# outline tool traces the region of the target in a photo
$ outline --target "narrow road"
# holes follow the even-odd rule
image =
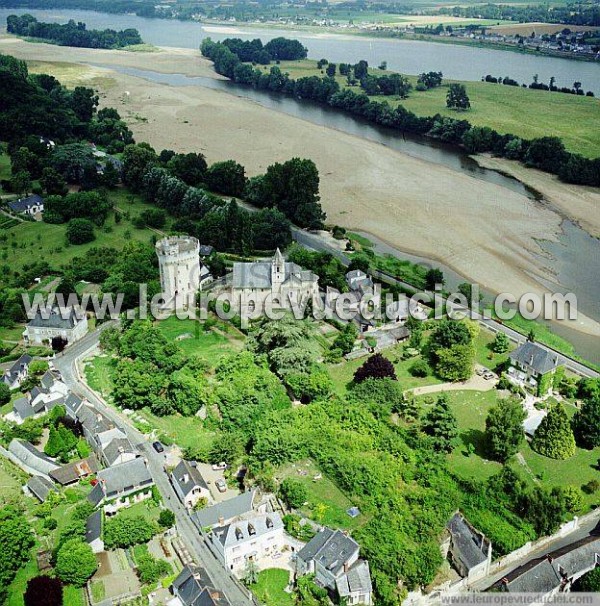
[[[75,394],[85,398],[95,407],[126,432],[128,438],[146,458],[149,470],[166,506],[174,512],[178,532],[190,552],[207,572],[212,581],[214,588],[225,594],[232,606],[246,606],[253,603],[252,595],[235,579],[228,572],[215,557],[191,520],[186,509],[179,500],[164,469],[164,454],[159,454],[153,449],[146,436],[133,427],[130,420],[110,406],[88,387],[79,373],[77,363],[95,350],[98,344],[100,332],[115,324],[111,321],[104,324],[67,349],[64,353],[57,356],[54,361],[55,368],[61,373],[63,381]]]
[[[293,226],[291,229],[294,240],[306,247],[317,251],[330,253],[340,261],[346,267],[350,264],[351,258],[343,252],[331,246],[317,235]],[[484,315],[457,304],[444,301],[453,311],[464,312],[493,332],[502,332],[519,346],[527,340],[525,336],[496,320],[485,317]],[[573,359],[545,345],[538,343],[539,346],[556,353],[565,360],[565,365],[567,369],[583,377],[590,378],[600,377],[600,373]],[[409,292],[414,293],[418,291],[413,285],[398,279],[391,275],[377,270],[372,270],[372,275],[383,282],[399,286]]]

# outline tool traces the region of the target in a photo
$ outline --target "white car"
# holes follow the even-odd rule
[[[228,465],[224,462],[220,462],[222,463],[214,464],[212,466],[212,470],[217,471],[222,471],[228,468]]]
[[[224,479],[220,479],[216,480],[215,485],[219,492],[224,493],[227,489],[227,485]]]

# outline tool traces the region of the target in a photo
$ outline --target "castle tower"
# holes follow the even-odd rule
[[[200,287],[200,275],[199,242],[196,238],[189,236],[174,236],[160,239],[156,244],[156,250],[159,262],[160,281],[166,307],[177,309],[187,308],[190,304],[194,305],[195,297]]]
[[[278,247],[272,260],[271,265],[271,283],[273,288],[279,288],[281,284],[285,281],[285,260]]]

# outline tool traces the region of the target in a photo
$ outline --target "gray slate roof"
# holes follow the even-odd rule
[[[132,490],[136,488],[153,484],[152,477],[145,462],[142,458],[138,458],[98,471],[97,478],[105,483],[105,491],[108,496],[115,492],[122,492],[126,490]]]
[[[72,417],[76,417],[79,410],[83,403],[82,399],[72,393],[69,393],[65,401],[65,406],[67,411]]]
[[[118,459],[121,454],[126,453],[130,453],[137,454],[129,439],[125,438],[115,438],[103,449],[103,453],[109,465],[113,465]]]
[[[72,308],[66,310],[64,309],[54,308],[50,310],[46,309],[42,310],[38,309],[35,316],[28,324],[28,326],[33,327],[57,329],[65,330],[72,329],[79,321],[77,318],[76,311]]]
[[[37,194],[34,194],[27,197],[20,199],[8,202],[9,207],[15,212],[19,213],[24,212],[30,208],[36,206],[43,205],[44,201],[42,197]]]
[[[368,594],[372,593],[372,587],[368,562],[364,560],[357,560],[346,574],[345,574],[336,581],[338,592],[341,597],[346,597],[353,593]]]
[[[298,553],[298,558],[307,563],[313,560],[319,563],[319,565],[328,570],[336,577],[343,570],[344,564],[355,553],[359,550],[359,544],[341,531],[325,528],[315,535]]]
[[[564,363],[562,359],[559,355],[544,348],[533,342],[527,341],[510,354],[510,360],[524,365],[529,367],[540,374],[545,374],[553,370]]]
[[[51,471],[61,467],[52,459],[36,449],[32,444],[23,440],[13,439],[9,446],[9,451],[19,459],[26,466],[46,476]]]
[[[179,464],[174,469],[172,473],[173,481],[177,483],[184,495],[188,494],[197,486],[208,490],[208,487],[200,472],[197,467],[197,462],[193,461],[181,460]]]
[[[86,522],[86,541],[88,544],[100,538],[102,533],[102,511],[98,510],[91,514],[88,518]]]
[[[229,547],[245,541],[252,540],[265,535],[275,530],[283,528],[283,523],[278,513],[274,512],[272,513],[255,515],[251,518],[235,522],[225,526],[215,528],[213,532],[224,547]]]
[[[26,397],[21,397],[13,402],[13,409],[16,414],[23,420],[32,416],[36,413]]]
[[[600,553],[600,537],[591,535],[576,542],[551,552],[547,557],[537,558],[514,570],[506,576],[506,583],[498,582],[495,587],[510,592],[534,592],[542,594],[546,594],[559,586],[563,578],[560,572],[561,567],[566,577],[571,577],[575,574],[594,566],[596,554]]]
[[[237,289],[270,289],[272,285],[271,280],[273,260],[270,260],[247,263],[234,263],[233,267],[232,282],[232,286]],[[292,282],[314,282],[318,280],[318,276],[309,270],[305,270],[297,264],[289,262],[284,262],[285,279],[283,283]],[[283,258],[278,249],[275,257],[283,262]]]
[[[228,606],[229,602],[222,593],[214,589],[210,578],[203,568],[193,565],[186,565],[175,580],[172,586],[174,591],[178,595],[184,606]]]
[[[451,535],[452,541],[452,548],[456,555],[469,570],[481,563],[487,560],[487,548],[484,543],[482,547],[482,537],[473,530],[460,513],[455,513],[447,525],[447,528]]]
[[[55,490],[53,483],[45,477],[37,476],[32,476],[27,482],[27,486],[30,491],[37,497],[40,502],[45,502],[47,497],[50,492]]]
[[[17,377],[24,368],[27,368],[33,359],[29,354],[25,354],[18,358],[14,363],[4,374],[3,380],[8,383],[12,383]]]
[[[219,523],[219,519],[230,520],[248,513],[252,511],[255,491],[253,490],[194,513],[192,517],[195,523],[201,528],[213,526]]]
[[[91,492],[87,495],[86,499],[96,507],[101,503],[105,496],[104,489],[101,483],[99,481],[93,488]]]
[[[99,468],[98,462],[95,456],[92,455],[84,459],[63,465],[59,468],[49,473],[50,477],[58,483],[62,485],[67,485],[79,480],[82,477],[90,475],[97,472]]]

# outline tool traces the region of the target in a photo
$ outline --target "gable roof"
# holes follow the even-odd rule
[[[185,606],[226,606],[230,603],[221,592],[214,589],[210,578],[204,569],[198,566],[188,564],[182,570],[178,576],[173,582],[172,587],[174,592]]]
[[[510,360],[524,365],[530,368],[540,374],[545,374],[564,364],[563,359],[557,354],[548,350],[533,342],[527,341],[516,349],[510,354]]]
[[[28,327],[34,327],[66,330],[73,329],[81,320],[77,318],[77,313],[74,308],[61,308],[55,307],[51,309],[37,310],[34,318],[29,321]]]
[[[90,475],[97,472],[99,468],[98,462],[95,456],[93,455],[81,460],[66,464],[57,469],[50,472],[49,474],[51,478],[61,485],[66,485],[74,482],[78,480],[82,477]]]
[[[65,401],[65,405],[67,412],[71,414],[71,416],[76,417],[79,410],[83,404],[83,400],[74,394],[73,393],[69,393]]]
[[[32,476],[27,482],[27,486],[28,488],[40,502],[44,502],[50,492],[55,490],[54,486],[51,481],[44,477],[40,476]]]
[[[256,491],[252,490],[212,506],[193,513],[192,518],[198,527],[202,528],[217,525],[220,519],[226,520],[230,520],[248,513],[253,510],[253,504]]]
[[[291,262],[285,262],[278,248],[275,256],[271,259],[252,262],[251,263],[237,262],[233,264],[232,281],[233,288],[240,289],[270,289],[272,286],[272,268],[274,264],[283,264],[285,275],[284,283],[289,282],[298,283],[309,282],[313,283],[318,280],[318,276],[309,270],[305,270],[300,266]]]
[[[283,523],[278,513],[274,512],[272,513],[256,515],[250,518],[224,526],[215,528],[213,531],[219,541],[225,548],[251,540],[255,540],[264,535],[283,528]]]
[[[44,475],[46,475],[51,471],[61,467],[55,461],[43,453],[37,450],[30,442],[14,438],[9,445],[9,451],[23,463],[27,467]]]
[[[184,460],[182,459],[178,465],[173,469],[172,476],[173,480],[179,487],[184,495],[188,494],[197,486],[208,490],[208,487],[200,472],[197,467],[197,462]]]
[[[20,397],[13,402],[13,411],[20,419],[24,420],[34,415],[35,412],[29,401],[26,397]]]
[[[326,527],[314,536],[298,553],[298,557],[307,563],[313,560],[332,573],[336,578],[343,569],[344,565],[355,553],[359,551],[359,544],[348,535],[339,530],[333,530]]]
[[[24,354],[14,362],[14,363],[4,374],[3,378],[6,382],[10,383],[14,382],[22,371],[27,369],[29,365],[34,359],[28,354]]]
[[[122,492],[126,490],[132,490],[139,487],[153,484],[153,480],[143,458],[137,458],[102,470],[98,472],[97,476],[105,485],[105,493],[109,496],[115,492]]]
[[[487,560],[490,543],[482,534],[477,532],[458,511],[447,524],[447,528],[451,536],[452,542],[452,549],[455,555],[469,570],[481,563]]]
[[[97,510],[88,517],[86,523],[86,542],[89,544],[96,540],[101,538],[102,530],[102,510]]]
[[[86,499],[96,507],[102,502],[105,497],[104,488],[101,482],[98,482],[93,488],[91,492],[87,495]]]
[[[343,598],[354,593],[369,594],[372,592],[372,586],[368,561],[358,559],[346,573],[336,580],[336,584],[339,595]]]
[[[16,200],[10,201],[8,203],[9,207],[15,212],[23,212],[29,209],[34,206],[44,205],[44,201],[42,197],[37,194],[32,194],[30,196]]]
[[[102,451],[108,465],[113,465],[123,453],[129,453],[137,456],[137,453],[127,437],[113,439],[104,447]]]

